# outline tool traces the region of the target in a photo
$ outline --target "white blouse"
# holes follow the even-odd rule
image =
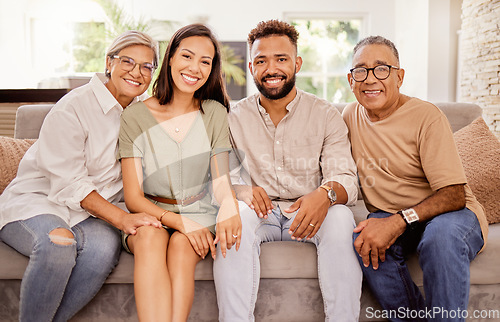
[[[121,167],[116,158],[117,152],[117,141],[120,125],[120,119],[123,108],[105,86],[107,79],[103,74],[96,74],[89,83],[73,90],[58,101],[47,115],[41,128],[39,138],[27,152],[20,163],[17,176],[8,186],[0,197],[0,229],[9,222],[27,219],[40,214],[51,214],[59,216],[72,227],[91,215],[80,206],[81,201],[94,190],[111,203],[117,203],[122,197]],[[148,97],[144,95],[134,99],[133,103]]]

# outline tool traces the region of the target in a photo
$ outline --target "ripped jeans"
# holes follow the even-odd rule
[[[67,321],[88,303],[97,293],[117,263],[121,248],[119,231],[105,221],[91,217],[70,228],[59,216],[48,214],[33,217],[26,220],[12,222],[3,227],[0,231],[0,237],[2,241],[15,249],[20,253],[30,258],[21,283],[19,318],[20,322],[29,321]],[[48,236],[56,228],[64,228],[70,231],[75,238]]]

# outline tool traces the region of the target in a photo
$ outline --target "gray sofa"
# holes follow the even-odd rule
[[[317,278],[315,245],[293,242],[276,242],[262,245],[261,258],[261,281],[255,313],[257,321],[320,321],[324,320],[322,299]],[[133,290],[133,257],[129,254],[122,252],[119,264],[109,277],[99,293],[72,321],[137,321]],[[471,265],[471,288],[469,310],[495,310],[499,314],[500,304],[500,224],[490,225],[488,246]],[[18,317],[18,308],[20,284],[28,259],[0,241],[0,321],[16,321]],[[197,266],[194,304],[189,321],[216,321],[218,312],[212,273],[212,259],[208,257]],[[26,105],[19,108],[17,115],[15,133],[15,138],[38,138],[38,132],[50,105]],[[438,105],[446,114],[455,132],[482,114],[478,105],[459,103],[439,103]],[[368,314],[367,307],[380,308],[365,285],[361,300],[360,322],[376,320]],[[411,273],[418,285],[422,287],[422,273],[419,267],[416,255],[408,260]],[[361,199],[352,209],[357,222],[363,220],[368,213]],[[337,108],[341,110],[345,104],[338,104]],[[481,319],[469,319],[477,322]]]

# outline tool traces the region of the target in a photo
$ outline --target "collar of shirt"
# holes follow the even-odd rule
[[[117,107],[122,108],[116,99],[107,88],[105,85],[109,79],[102,73],[96,73],[90,81],[90,85],[95,95],[104,114],[107,114],[112,108]]]
[[[296,95],[292,101],[286,106],[288,113],[291,113],[297,106],[300,99],[301,94],[302,96],[302,91],[297,88],[296,89]],[[268,114],[267,110],[261,105],[260,100],[260,95],[261,94],[257,93],[257,99],[256,99],[259,111],[262,114],[260,115],[264,115]]]
[[[123,111],[123,108],[116,99],[107,88],[105,85],[109,80],[103,73],[96,73],[90,81],[90,85],[95,95],[104,114],[106,114],[111,110],[116,107],[121,111]],[[129,106],[141,100],[145,99],[149,96],[145,93],[133,99]]]

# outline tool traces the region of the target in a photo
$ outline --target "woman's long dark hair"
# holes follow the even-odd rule
[[[158,77],[154,83],[152,92],[154,97],[156,97],[161,105],[171,102],[173,94],[173,81],[171,73],[171,69],[169,62],[178,48],[182,40],[194,36],[207,37],[212,41],[214,48],[215,54],[213,59],[211,72],[208,79],[205,84],[194,93],[194,97],[200,100],[200,105],[203,100],[211,99],[217,101],[229,109],[229,100],[222,74],[221,61],[221,53],[219,43],[209,28],[202,24],[191,24],[181,28],[175,32],[170,41],[166,50],[162,65]]]

